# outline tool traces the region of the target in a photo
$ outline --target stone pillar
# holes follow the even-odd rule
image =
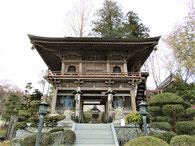
[[[64,75],[65,71],[65,63],[66,62],[62,61],[61,71],[61,75]]]
[[[82,62],[79,62],[79,73],[82,73]]]
[[[135,87],[131,87],[133,88],[130,88],[131,100],[131,104],[133,113],[135,110],[136,112],[136,107],[135,94]]]
[[[57,88],[53,90],[53,94],[51,108],[51,114],[55,114],[56,113],[55,109],[56,107],[57,93]]]

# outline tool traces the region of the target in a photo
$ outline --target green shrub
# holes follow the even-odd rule
[[[177,135],[175,132],[164,132],[160,134],[160,138],[165,141],[169,144],[171,139],[173,139],[171,138]]]
[[[62,140],[62,144],[67,144],[68,145],[73,144],[76,140],[76,135],[74,131],[70,130],[65,130],[64,133]]]
[[[26,126],[26,122],[17,122],[16,125],[16,129],[25,129],[27,125]]]
[[[172,130],[172,126],[167,122],[153,122],[149,125],[153,128],[156,128],[167,131],[171,131]]]
[[[29,118],[28,117],[32,116],[31,115],[28,111],[24,110],[20,110],[19,113],[19,115]]]
[[[173,139],[171,138],[177,135],[177,134],[173,132],[164,132],[159,134],[154,132],[150,132],[149,135],[149,136],[153,136],[154,137],[159,138],[165,141],[169,144],[171,139]]]
[[[46,116],[44,120],[44,121],[46,125],[46,126],[50,127],[54,127],[57,126],[57,122],[62,120],[66,118],[65,117],[64,115],[58,115],[54,116]]]
[[[170,144],[172,146],[194,146],[195,144],[195,137],[194,137],[187,135],[178,135],[180,136],[176,136],[171,139]]]
[[[83,118],[83,122],[86,123],[90,123],[90,122],[92,119],[92,115],[91,111],[86,111],[85,113],[84,111]]]
[[[39,118],[37,117],[30,117],[28,120],[28,122],[33,123],[36,125],[39,123]]]
[[[191,103],[189,102],[183,102],[183,105],[185,109],[186,109],[191,107]]]
[[[176,104],[166,104],[168,105],[164,105],[162,108],[162,112],[163,110],[164,115],[175,116],[180,116],[184,114],[184,107],[182,105]]]
[[[48,133],[41,133],[40,146],[44,146],[51,145],[54,141],[50,132],[46,132]],[[36,138],[37,135],[35,134],[32,135],[25,138],[24,139],[22,143],[22,146],[35,146]]]
[[[50,130],[50,133],[52,133],[60,131],[64,131],[64,128],[54,128]]]
[[[34,100],[30,102],[30,106],[33,107],[37,107],[38,109],[40,102],[41,104],[41,100]]]
[[[183,99],[175,94],[171,93],[162,93],[157,95],[156,95],[151,98],[150,103],[149,101],[150,106],[161,106],[167,104],[178,104],[183,103]]]
[[[168,146],[168,144],[164,141],[158,138],[150,136],[146,136],[142,137],[139,137],[131,140],[124,145],[126,146]]]
[[[155,116],[161,114],[162,114],[162,112],[161,107],[157,106],[152,106],[154,107],[150,107],[149,110],[150,115]]]
[[[156,122],[169,122],[170,120],[170,118],[166,116],[157,116],[156,118]]]
[[[155,132],[151,132],[150,131],[149,136],[151,136],[162,139],[162,136],[159,136],[161,135]]]
[[[47,116],[45,117],[45,121],[53,123],[51,122],[57,122],[62,120],[66,118],[65,117],[64,115],[58,115],[54,116]]]
[[[187,108],[185,112],[187,114],[185,115],[191,116],[193,116],[191,117],[195,116],[195,108]]]
[[[191,121],[183,121],[181,122],[177,122],[176,125],[176,133],[181,135],[182,134],[193,134],[193,130],[195,129],[195,123]]]
[[[131,113],[126,116],[126,122],[128,123],[137,124],[141,124],[142,122],[142,118],[139,112],[136,111],[136,112]]]

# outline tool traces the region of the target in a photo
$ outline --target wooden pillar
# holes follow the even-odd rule
[[[126,74],[128,72],[126,60],[123,65],[124,71]]]
[[[62,61],[61,71],[61,75],[64,75],[65,71],[65,63],[66,62]]]
[[[82,62],[79,62],[79,73],[82,73]]]
[[[108,61],[106,65],[107,69],[107,72],[110,72],[110,63]]]
[[[81,94],[80,87],[77,87],[77,90],[75,96],[76,105],[75,106],[75,122],[80,122],[81,118],[81,113],[80,115],[81,110],[80,112],[81,108]]]
[[[107,99],[107,114],[108,114],[107,118],[109,123],[112,122],[113,119],[112,114],[112,105],[113,97],[113,93],[110,86],[109,88],[108,86]]]
[[[135,87],[131,87],[133,88],[130,88],[131,100],[131,104],[133,113],[135,110],[136,112],[136,107],[135,94]]]
[[[56,113],[55,109],[56,107],[57,93],[57,88],[53,90],[53,95],[51,109],[51,114],[52,114]]]

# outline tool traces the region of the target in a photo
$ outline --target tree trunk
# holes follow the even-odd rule
[[[16,124],[18,120],[18,118],[13,116],[11,116],[11,117],[8,128],[6,133],[5,140],[12,140],[10,139],[14,138],[16,129]]]

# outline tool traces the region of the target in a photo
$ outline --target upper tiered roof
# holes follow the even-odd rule
[[[64,51],[92,51],[90,50],[99,51],[124,51],[131,52],[132,56],[128,58],[128,68],[130,68],[138,62],[139,61],[143,66],[143,64],[159,41],[160,37],[146,38],[132,39],[110,38],[83,38],[67,37],[63,38],[43,37],[31,35],[28,35],[30,39],[33,46],[38,52],[49,68],[51,70],[55,71],[59,71],[61,68],[61,60],[56,54],[57,52]]]

